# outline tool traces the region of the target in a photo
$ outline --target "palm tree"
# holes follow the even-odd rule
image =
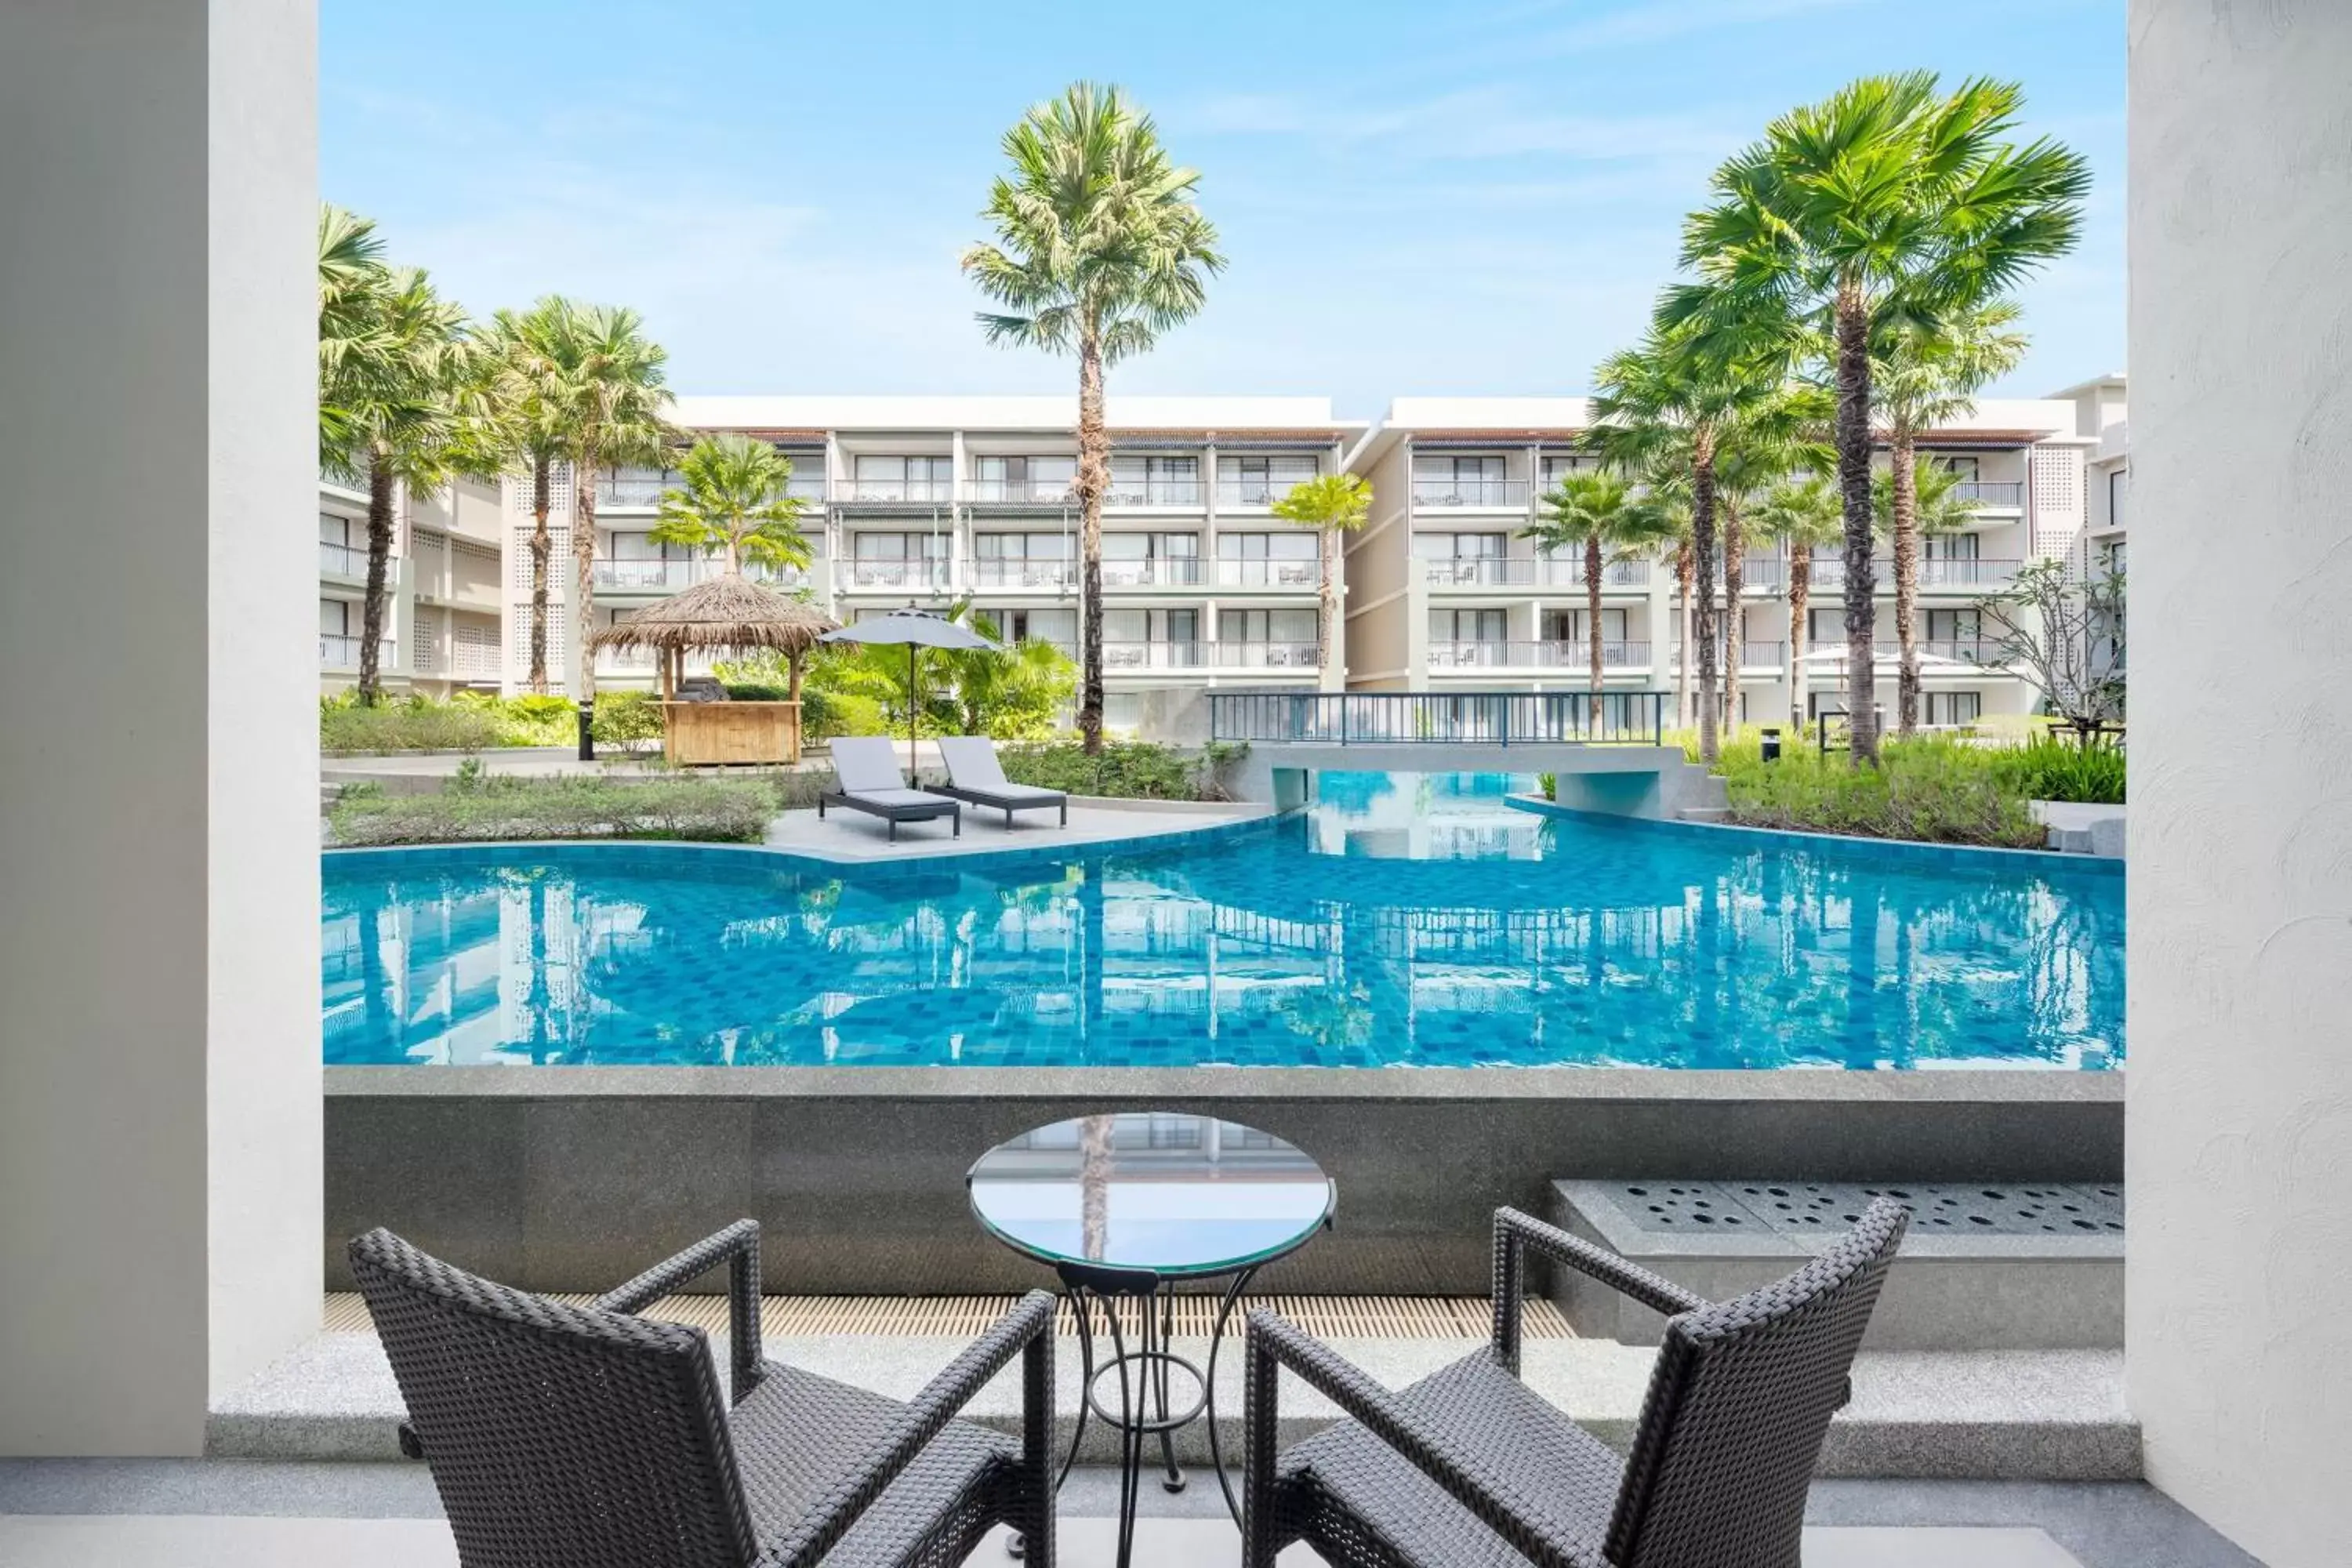
[[[1825,429],[1832,412],[1830,402],[1821,389],[1791,381],[1745,416],[1725,435],[1717,453],[1717,496],[1724,563],[1726,613],[1723,637],[1725,650],[1724,724],[1737,731],[1744,644],[1746,523],[1748,512],[1769,488],[1801,470],[1827,468],[1831,454],[1814,433]]]
[[[800,525],[806,503],[788,492],[793,463],[769,443],[730,433],[700,437],[677,465],[681,486],[664,490],[659,501],[659,520],[646,536],[654,542],[724,554],[726,572],[737,574],[745,563],[773,570],[808,567],[814,552]],[[787,653],[789,700],[800,702],[807,653],[797,649]]]
[[[1654,468],[1665,459],[1679,460],[1689,471],[1696,620],[1694,635],[1697,663],[1699,748],[1702,760],[1713,762],[1718,754],[1717,633],[1717,463],[1720,449],[1746,423],[1769,416],[1783,391],[1780,346],[1763,335],[1727,322],[1706,327],[1654,328],[1640,347],[1610,356],[1595,372],[1594,443],[1620,467]]]
[[[1908,737],[1917,726],[1920,692],[1916,613],[1919,526],[1915,485],[1916,440],[1920,431],[1973,410],[1975,392],[2019,364],[2028,345],[2024,334],[2009,330],[2021,314],[2015,302],[2004,300],[1951,311],[1936,329],[1905,322],[1887,334],[1874,354],[1871,366],[1874,392],[1886,430],[1892,480],[1882,528],[1891,540],[1900,654],[1897,710],[1899,733]]]
[[[372,706],[380,695],[380,653],[396,486],[413,494],[436,492],[472,461],[461,405],[471,367],[470,343],[463,308],[440,299],[423,269],[401,267],[372,278],[362,267],[333,297],[321,288],[321,466],[328,474],[367,490],[368,560],[357,685],[358,701]],[[321,216],[322,284],[331,217]],[[354,225],[345,226],[336,247],[349,254]],[[337,334],[331,353],[328,333]]]
[[[1334,673],[1331,651],[1333,629],[1339,612],[1335,570],[1342,545],[1342,536],[1361,530],[1368,522],[1371,496],[1370,483],[1359,475],[1334,473],[1302,481],[1272,504],[1273,515],[1318,531],[1320,561],[1320,600],[1318,667],[1327,683]]]
[[[1815,551],[1838,543],[1843,539],[1843,503],[1840,490],[1830,479],[1819,475],[1774,486],[1755,506],[1750,517],[1761,533],[1786,546],[1789,554],[1790,657],[1792,727],[1801,732],[1806,723],[1807,649],[1811,561]]]
[[[950,670],[964,734],[991,734],[1002,739],[1041,739],[1050,732],[1053,716],[1066,707],[1076,686],[1075,665],[1052,642],[1023,638],[997,647],[944,650],[935,655]],[[966,620],[983,637],[1001,641],[998,623],[989,616],[971,614],[968,603],[952,611],[950,619]]]
[[[1877,755],[1870,648],[1874,634],[1871,483],[1874,397],[1869,350],[1888,324],[1910,319],[1933,323],[1951,311],[2008,293],[2024,276],[2076,244],[2090,173],[2083,158],[2048,138],[2021,147],[2008,140],[2023,98],[2019,86],[1974,78],[1946,96],[1932,71],[1861,78],[1822,102],[1788,112],[1713,176],[1716,202],[1686,221],[1682,261],[1700,281],[1671,290],[1662,313],[1667,321],[1778,319],[1793,332],[1811,322],[1824,327],[1834,344],[1837,462],[1843,510],[1852,755],[1857,766]]]
[[[491,441],[508,460],[528,469],[533,527],[528,540],[531,609],[528,637],[527,683],[535,694],[548,690],[548,630],[552,539],[550,524],[553,470],[565,458],[566,439],[547,389],[560,319],[568,303],[559,297],[543,297],[529,312],[499,310],[481,341],[483,373],[481,392]]]
[[[1214,229],[1193,203],[1198,173],[1171,163],[1149,116],[1136,111],[1118,89],[1080,82],[1055,100],[1034,106],[1001,142],[1011,169],[994,181],[985,213],[996,230],[996,242],[974,244],[961,255],[961,268],[1007,312],[979,314],[989,342],[1076,354],[1078,363],[1076,491],[1081,509],[1082,688],[1078,722],[1087,752],[1099,752],[1103,705],[1100,512],[1110,475],[1104,404],[1107,368],[1152,348],[1159,333],[1192,318],[1204,302],[1206,278],[1224,267]]]
[[[576,571],[573,644],[576,656],[579,751],[583,761],[593,758],[593,655],[587,643],[593,624],[597,483],[607,466],[660,463],[677,437],[665,416],[673,398],[665,383],[666,351],[644,336],[642,316],[626,307],[565,303],[556,312],[542,390],[555,427],[562,437],[573,476],[574,515],[572,537]]]
[[[1549,555],[1580,548],[1586,594],[1592,723],[1597,732],[1602,715],[1604,649],[1601,624],[1601,584],[1605,559],[1659,545],[1667,540],[1670,524],[1662,510],[1643,506],[1629,482],[1615,471],[1604,469],[1570,472],[1538,501],[1540,517],[1520,533]]]
[[[1657,535],[1660,557],[1669,564],[1675,581],[1676,727],[1692,723],[1690,646],[1693,638],[1695,558],[1692,543],[1691,476],[1686,464],[1662,459],[1643,471],[1635,504]]]
[[[351,437],[348,415],[330,401],[331,390],[353,374],[359,366],[381,356],[385,346],[374,304],[389,277],[383,246],[373,221],[329,204],[321,204],[317,234],[319,330],[320,443],[321,468],[331,467],[335,453],[348,448]]]

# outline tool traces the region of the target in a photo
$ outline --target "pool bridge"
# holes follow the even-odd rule
[[[1667,818],[1718,816],[1725,805],[1723,783],[1665,742],[1665,717],[1673,694],[1662,691],[1519,691],[1210,692],[1208,698],[1212,743],[1247,745],[1247,752],[1228,773],[1229,786],[1239,799],[1290,808],[1313,798],[1315,774],[1321,772],[1549,773],[1555,777],[1555,798],[1564,805],[1613,815]]]

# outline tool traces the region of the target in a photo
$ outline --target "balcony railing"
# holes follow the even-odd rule
[[[1156,557],[1149,558],[1106,559],[1101,562],[1101,580],[1105,588],[1164,587],[1197,587],[1206,580],[1207,563],[1198,557]]]
[[[2022,563],[2014,559],[1937,557],[1918,561],[1918,585],[1928,588],[1994,589],[2008,586],[2014,579]],[[1812,560],[1811,584],[1816,589],[1838,590],[1845,582],[1844,562],[1841,556],[1817,555]],[[1890,557],[1874,556],[1874,592],[1884,595],[1894,592],[1894,563]]]
[[[951,502],[954,498],[954,482],[946,479],[860,479],[848,480],[844,487],[842,499],[854,502],[885,503],[898,502]]]
[[[1217,480],[1216,498],[1220,507],[1267,507],[1288,495],[1304,479],[1226,479]]]
[[[1238,693],[1209,692],[1211,740],[1325,744],[1467,743],[1662,743],[1665,707],[1671,693],[1653,691],[1581,692],[1457,692]]]
[[[973,587],[992,589],[1037,588],[1056,590],[1070,587],[1077,581],[1078,563],[1066,559],[1030,559],[981,558],[970,563]]]
[[[1074,480],[1067,479],[983,479],[971,481],[967,491],[970,500],[983,503],[1062,503],[1072,500]]]
[[[1956,499],[1969,501],[1980,507],[2004,509],[2021,509],[2023,502],[2024,484],[2019,481],[1963,480],[1954,484],[1950,492]]]
[[[1203,493],[1201,481],[1194,479],[1123,479],[1114,477],[1104,496],[1105,504],[1118,506],[1199,506]]]
[[[724,563],[713,558],[660,560],[601,559],[592,567],[592,583],[597,589],[612,592],[668,593],[723,574]],[[751,580],[787,587],[804,585],[809,574],[803,568],[782,568],[745,563],[740,574]]]
[[[1203,665],[1202,643],[1196,641],[1106,641],[1101,645],[1104,668],[1110,669],[1196,668]]]
[[[1524,587],[1580,588],[1584,587],[1583,562],[1580,556],[1475,556],[1424,560],[1426,580],[1433,585],[1450,587]],[[1604,562],[1602,582],[1604,588],[1644,587],[1649,582],[1653,564],[1646,559]]]
[[[1318,647],[1314,641],[1297,642],[1220,641],[1214,645],[1216,664],[1222,668],[1314,668],[1318,667]]]
[[[364,640],[362,637],[321,633],[320,637],[320,653],[321,668],[331,669],[357,669],[360,660],[360,652]],[[395,663],[395,648],[392,638],[380,640],[378,654],[378,668],[389,668]]]
[[[436,644],[418,647],[413,672],[419,675],[461,678],[497,678],[503,672],[500,645],[463,640],[449,647]]]
[[[1316,559],[1225,559],[1216,560],[1214,581],[1219,587],[1319,589],[1321,565]]]
[[[1583,639],[1557,639],[1528,641],[1493,639],[1434,642],[1430,647],[1428,662],[1432,668],[1515,668],[1590,669],[1591,644]],[[1646,641],[1604,641],[1601,647],[1603,668],[1643,668],[1649,663],[1650,647]]]
[[[320,571],[324,574],[363,580],[367,573],[368,552],[364,549],[320,541]]]
[[[1412,497],[1415,507],[1438,508],[1524,508],[1530,493],[1526,481],[1503,479],[1416,478],[1412,481]]]
[[[950,585],[950,574],[947,560],[855,559],[846,563],[845,576],[848,585],[855,588],[908,588],[944,589]]]
[[[1749,554],[1742,560],[1743,587],[1745,591],[1773,591],[1784,586],[1787,563],[1779,556]]]
[[[598,508],[646,509],[657,507],[666,492],[682,488],[683,480],[677,478],[616,477],[600,479],[595,487],[595,499]],[[826,500],[827,485],[823,474],[795,475],[787,482],[786,495],[805,503],[821,505]]]

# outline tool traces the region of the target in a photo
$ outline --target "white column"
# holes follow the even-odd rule
[[[2129,1402],[2144,1426],[2148,1478],[2273,1568],[2338,1566],[2352,1538],[2352,1321],[2343,1308],[2352,1274],[2352,651],[2341,626],[2352,574],[2343,502],[2352,491],[2352,405],[2344,396],[2352,320],[2352,153],[2343,133],[2352,8],[2332,0],[2135,0],[2131,16],[2129,165],[2133,502],[2129,931],[2127,1360]],[[2250,679],[2215,681],[2210,659],[2227,647]],[[2215,539],[2226,539],[2227,570],[2214,570]]]
[[[208,1399],[317,1328],[321,1192],[313,613],[316,20],[311,0],[18,0],[0,8],[0,207],[15,215],[0,268],[0,467],[10,570],[0,580],[0,876],[15,913],[0,932],[0,1454],[164,1455],[199,1452]]]

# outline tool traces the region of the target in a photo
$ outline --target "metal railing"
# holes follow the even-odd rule
[[[1297,484],[1305,482],[1303,479],[1221,479],[1217,481],[1216,497],[1219,506],[1251,507],[1269,507],[1276,501],[1286,498]]]
[[[1527,481],[1504,479],[1416,478],[1412,480],[1412,497],[1415,507],[1462,508],[1486,507],[1525,507],[1530,491]]]
[[[1204,645],[1198,641],[1105,641],[1102,645],[1102,660],[1106,669],[1199,668],[1204,663],[1202,651]]]
[[[1950,492],[1955,498],[1973,502],[1979,506],[2009,509],[2022,508],[2024,486],[2021,481],[1963,480],[1954,484]]]
[[[1601,692],[1464,692],[1232,693],[1208,692],[1212,741],[1329,744],[1469,743],[1508,745],[1536,743],[1605,743],[1662,745],[1669,693],[1658,691]]]
[[[984,479],[971,480],[967,489],[968,500],[982,503],[1062,503],[1073,500],[1074,479],[1066,478],[1057,479]]]
[[[1580,639],[1519,640],[1483,639],[1432,642],[1427,662],[1433,668],[1525,668],[1585,669],[1591,667],[1591,644]],[[1603,668],[1646,667],[1650,658],[1650,645],[1645,641],[1605,640],[1601,646]]]
[[[2015,559],[1924,557],[1918,562],[1918,584],[1923,587],[1992,588],[2005,586],[2013,581],[2022,563]],[[1816,554],[1811,563],[1811,586],[1816,589],[1841,590],[1846,578],[1843,556]],[[1881,594],[1894,593],[1894,563],[1891,556],[1873,556],[1874,592]]]
[[[955,482],[948,479],[852,479],[845,483],[841,499],[854,502],[929,502],[946,503],[954,500]]]
[[[1319,589],[1321,566],[1317,559],[1286,559],[1270,558],[1250,559],[1221,558],[1214,563],[1214,582],[1219,587]]]
[[[653,478],[609,478],[599,480],[595,487],[595,500],[599,507],[656,507],[665,490],[673,487],[670,481]]]
[[[1162,556],[1144,558],[1104,559],[1101,563],[1101,580],[1105,588],[1153,587],[1194,587],[1205,582],[1207,563],[1200,557]]]
[[[1077,581],[1078,563],[1066,559],[1017,559],[998,557],[976,559],[970,563],[972,586],[990,589],[1031,588],[1064,589],[1070,586]]]
[[[1216,666],[1223,668],[1316,668],[1318,663],[1318,647],[1314,641],[1299,642],[1220,641],[1214,644]]]
[[[1115,506],[1196,506],[1201,504],[1203,492],[1201,480],[1171,479],[1123,479],[1114,477],[1108,487],[1104,498],[1105,504]]]
[[[320,574],[364,580],[367,571],[368,552],[365,549],[321,541],[319,544]]]
[[[1474,556],[1423,560],[1425,579],[1431,585],[1451,587],[1532,587],[1580,588],[1584,586],[1583,563],[1580,557],[1504,556]],[[1644,560],[1604,562],[1602,579],[1603,587],[1640,587],[1648,584],[1653,563]]]
[[[356,636],[320,633],[319,640],[321,668],[334,669],[356,669],[360,661],[360,653],[364,638]],[[380,668],[390,668],[395,662],[395,646],[391,638],[383,638],[379,642],[378,663]]]
[[[859,588],[948,588],[950,581],[950,564],[946,560],[854,559],[845,564],[845,577],[849,586]]]
[[[614,592],[673,592],[723,574],[724,563],[715,558],[656,560],[602,558],[593,564],[591,577],[593,587]],[[806,584],[810,575],[806,569],[743,563],[740,574],[749,580],[788,587]]]

